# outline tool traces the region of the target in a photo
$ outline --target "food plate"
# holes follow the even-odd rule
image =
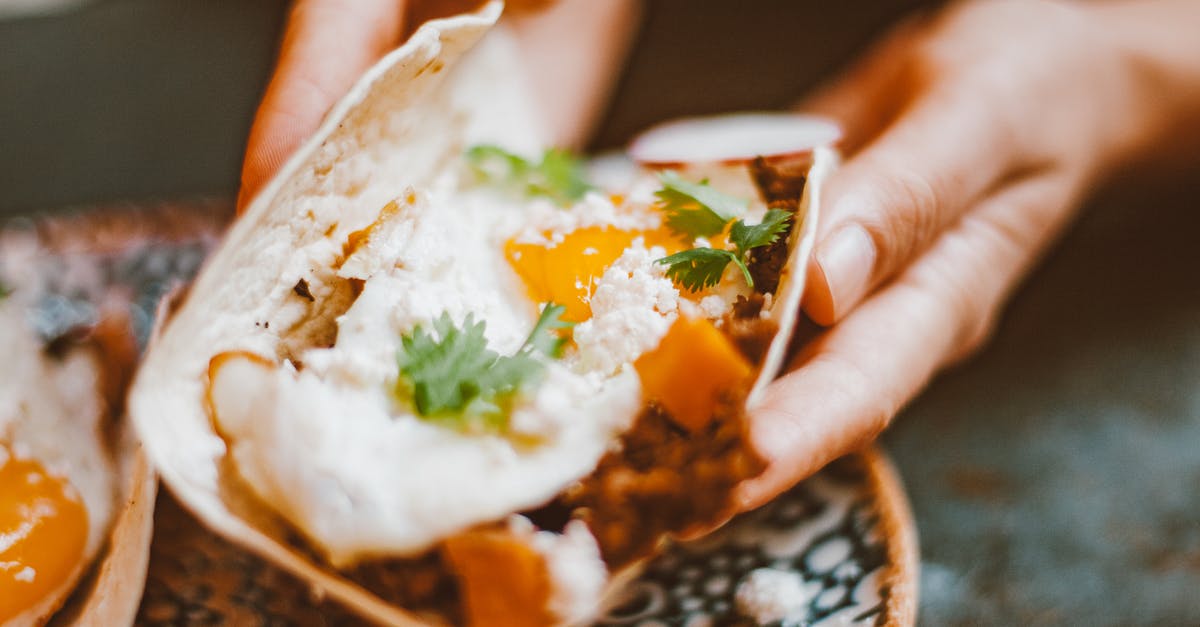
[[[911,625],[915,619],[917,591],[916,538],[901,484],[885,456],[874,448],[839,460],[768,506],[742,516],[712,537],[675,547],[651,563],[600,623],[606,626],[683,626],[755,624],[745,613],[753,608],[762,619],[775,615],[774,625]],[[165,493],[155,511],[155,534],[146,589],[138,616],[139,625],[258,624],[354,624],[354,615],[313,595],[306,585],[209,533]],[[166,291],[190,278],[231,213],[227,203],[202,202],[70,212],[50,218],[11,220],[4,228],[31,229],[64,253],[64,264],[89,267],[96,280],[128,289],[131,313],[144,342],[150,328],[156,302]],[[51,303],[40,313],[46,324],[70,325],[94,309],[86,290]]]
[[[913,625],[916,611],[916,540],[902,489],[888,461],[879,451],[871,450],[841,459],[764,508],[739,518],[719,534],[700,542],[679,546],[650,564],[641,578],[630,586],[625,601],[598,624],[603,626],[684,627],[755,624],[738,612],[737,585],[758,569],[769,568],[799,578],[802,583],[789,598],[764,599],[764,603],[794,609],[789,616],[773,625]],[[157,531],[151,555],[150,574],[139,617],[140,625],[282,624],[313,625],[357,623],[354,615],[331,603],[321,603],[299,581],[206,531],[164,492],[156,514]]]

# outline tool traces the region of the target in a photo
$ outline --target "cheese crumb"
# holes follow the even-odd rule
[[[717,319],[724,315],[730,308],[729,302],[721,295],[713,294],[702,298],[698,304],[705,317],[711,319]]]
[[[638,238],[606,270],[597,283],[591,299],[592,318],[578,325],[574,331],[574,339],[578,348],[576,359],[579,368],[610,373],[615,372],[658,344],[676,318],[679,305],[679,292],[665,275],[663,266],[653,261],[666,255],[661,247],[647,249],[642,238]]]

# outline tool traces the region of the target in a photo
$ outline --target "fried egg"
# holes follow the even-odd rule
[[[37,624],[60,606],[102,546],[114,512],[116,466],[105,442],[103,419],[108,414],[100,388],[100,364],[88,350],[72,350],[62,357],[51,356],[27,324],[24,308],[15,294],[0,302],[0,349],[6,357],[0,367],[0,465],[0,624]]]

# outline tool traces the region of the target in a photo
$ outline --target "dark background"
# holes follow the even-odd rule
[[[1082,220],[1015,298],[990,347],[967,365],[943,375],[900,417],[884,439],[905,480],[922,537],[922,624],[1197,624],[1200,620],[1200,326],[1200,247],[1193,243],[1200,231],[1200,169],[1151,182],[1122,181],[1097,192]],[[72,204],[201,196],[232,197],[252,109],[267,75],[284,11],[280,0],[104,0],[58,16],[0,22],[0,215]],[[847,2],[650,0],[641,38],[596,144],[612,147],[649,122],[684,113],[783,106],[843,63],[917,1]]]

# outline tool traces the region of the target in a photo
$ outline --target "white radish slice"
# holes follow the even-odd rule
[[[841,128],[833,121],[820,116],[778,113],[751,113],[685,118],[655,126],[634,139],[627,152],[638,162],[649,167],[679,167],[686,164],[715,163],[731,165],[748,162],[760,156],[768,159],[790,157],[811,154],[816,148],[834,146],[842,136]]]

